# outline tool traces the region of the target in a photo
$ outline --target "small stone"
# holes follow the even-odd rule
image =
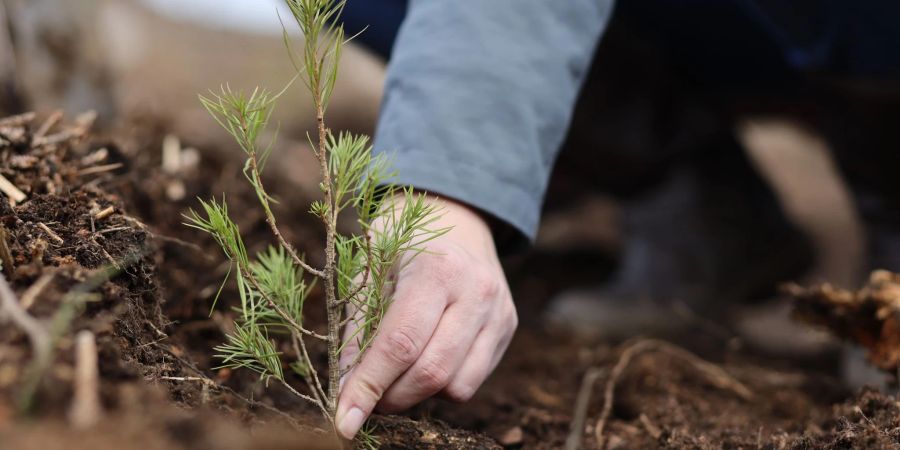
[[[499,442],[502,445],[506,447],[520,445],[523,441],[523,432],[522,427],[516,426],[509,429],[500,437]]]

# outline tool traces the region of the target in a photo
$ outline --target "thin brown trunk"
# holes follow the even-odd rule
[[[326,261],[324,270],[328,331],[328,371],[329,375],[328,386],[328,405],[330,414],[334,417],[336,413],[340,373],[339,363],[341,306],[337,298],[335,290],[335,253],[336,225],[337,217],[333,197],[326,144],[327,140],[327,131],[324,121],[324,109],[321,103],[321,95],[318,91],[316,105],[319,147],[318,151],[323,179],[325,201],[329,208],[326,217]]]

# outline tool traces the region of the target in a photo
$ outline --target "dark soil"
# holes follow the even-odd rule
[[[168,172],[161,170],[161,143],[166,128],[148,121],[116,132],[113,138],[80,139],[78,132],[54,145],[38,145],[33,135],[40,123],[30,121],[17,138],[0,138],[0,172],[29,196],[15,207],[2,202],[0,214],[15,268],[4,272],[20,299],[43,275],[55,274],[28,310],[37,318],[52,318],[71,297],[65,294],[89,281],[99,285],[58,342],[53,366],[44,373],[31,411],[23,415],[17,411],[32,353],[27,337],[9,320],[0,329],[0,449],[164,449],[335,448],[326,435],[314,428],[322,425],[317,412],[278,389],[266,389],[253,374],[215,368],[211,348],[221,342],[232,321],[224,303],[210,316],[213,298],[227,270],[220,251],[209,238],[182,225],[182,214],[200,198],[225,195],[253,250],[261,250],[269,241],[267,229],[240,172],[240,161],[226,162],[202,151],[199,162]],[[606,448],[897,448],[900,444],[900,402],[874,391],[848,392],[820,365],[801,365],[745,353],[720,337],[699,331],[678,343],[724,369],[724,377],[749,389],[749,398],[715,380],[698,363],[672,351],[648,351],[635,355],[617,380],[611,398],[603,394],[612,368],[622,358],[623,344],[584,341],[547,332],[539,325],[539,311],[554,292],[610,269],[608,255],[560,250],[539,252],[507,263],[523,324],[503,363],[472,402],[463,406],[432,400],[403,417],[377,417],[372,425],[382,448],[562,448],[567,438],[583,378],[592,368],[602,371],[590,393],[584,430],[578,430],[585,449],[599,448],[595,432],[605,401],[613,406],[602,440]],[[92,330],[98,339],[103,417],[93,429],[75,430],[67,423],[66,412],[71,402],[73,331]],[[320,234],[317,222],[304,213],[308,193],[275,182],[273,192],[282,194],[278,214],[289,239],[318,259],[312,244]],[[87,170],[109,164],[123,164],[101,172]],[[226,287],[222,302],[235,297],[233,288]],[[111,205],[114,212],[96,220],[97,214]],[[113,263],[121,268],[112,275],[102,275]]]

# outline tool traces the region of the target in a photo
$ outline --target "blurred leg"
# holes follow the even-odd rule
[[[6,11],[6,7],[3,1],[0,1],[0,116],[11,115],[22,111],[22,103],[16,88],[16,64],[14,50],[12,46],[12,40],[11,30],[9,29],[10,19]]]
[[[586,87],[566,153],[560,161],[560,170],[570,176],[596,169],[593,187],[627,195],[624,204],[625,239],[620,266],[612,281],[601,288],[568,292],[554,302],[548,315],[552,322],[589,334],[619,337],[637,333],[661,333],[675,331],[686,325],[675,312],[685,306],[702,316],[717,317],[729,304],[772,291],[778,282],[792,278],[808,266],[812,258],[806,239],[786,219],[777,198],[755,170],[735,136],[729,108],[732,103],[726,74],[697,73],[703,66],[692,65],[686,70],[683,50],[646,23],[634,26],[635,17],[621,17],[626,12],[635,13],[653,2],[637,2],[618,12],[597,56],[597,67]],[[779,78],[772,71],[772,85],[751,85],[746,89],[772,93]],[[577,195],[577,188],[551,192],[551,203],[558,196]],[[723,85],[710,86],[707,77],[723,80]],[[704,48],[696,48],[694,54],[704,54]]]

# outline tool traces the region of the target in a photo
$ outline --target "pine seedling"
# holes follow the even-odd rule
[[[228,85],[199,99],[215,120],[233,137],[246,156],[243,173],[255,192],[275,242],[265,253],[249,256],[238,226],[230,219],[226,199],[201,201],[202,212],[191,211],[186,215],[187,225],[211,234],[230,260],[240,300],[234,332],[227,336],[227,341],[215,349],[223,367],[247,369],[258,373],[263,381],[280,383],[296,396],[314,404],[334,426],[340,376],[354,366],[340,368],[339,354],[349,342],[359,346],[361,356],[372,342],[391,301],[391,274],[422,251],[423,245],[448,230],[433,228],[439,211],[420,194],[410,188],[393,185],[389,161],[382,155],[373,156],[368,136],[331,132],[324,117],[335,86],[342,49],[347,40],[339,21],[346,0],[285,0],[304,37],[302,49],[294,53],[288,31],[284,32],[285,43],[297,74],[284,90],[274,93],[260,88],[248,93],[233,91]],[[267,129],[276,101],[299,78],[311,94],[316,118],[315,136],[309,139],[319,165],[321,198],[310,205],[309,212],[321,220],[325,230],[324,248],[325,260],[321,267],[313,267],[281,233],[271,206],[276,202],[263,185],[262,174],[272,149],[272,141],[264,146],[258,141]],[[328,328],[322,333],[309,328],[303,316],[312,287],[317,282],[323,287]],[[327,343],[327,374],[321,378],[311,358],[306,343],[311,339]],[[355,211],[360,233],[346,236],[337,231],[338,218],[345,209]],[[305,387],[295,387],[288,381],[291,372],[303,379]],[[356,331],[344,340],[342,329],[350,323]]]

